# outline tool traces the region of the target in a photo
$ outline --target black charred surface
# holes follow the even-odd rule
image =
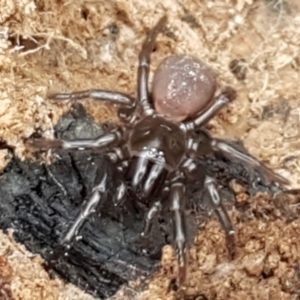
[[[59,158],[52,164],[47,167],[40,162],[19,161],[15,157],[6,168],[0,179],[0,228],[5,230],[13,227],[15,239],[25,245],[31,252],[41,254],[49,262],[50,253],[57,246],[60,239],[74,219],[79,210],[80,205],[97,182],[97,178],[106,170],[112,178],[110,189],[113,193],[113,167],[105,155],[94,152],[84,151],[59,152]],[[113,209],[111,203],[105,203],[101,217],[90,218],[80,233],[82,239],[73,243],[67,257],[62,255],[50,264],[48,268],[53,270],[66,280],[97,296],[104,298],[110,296],[123,284],[128,280],[138,276],[152,274],[159,264],[161,248],[165,241],[160,232],[155,232],[155,244],[148,256],[142,255],[139,246],[139,237],[142,227],[141,214],[120,210]],[[81,105],[76,105],[74,109],[62,119],[56,128],[57,137],[72,138],[94,137],[103,133],[103,126],[98,125],[86,113]]]
[[[13,227],[15,239],[25,245],[31,252],[41,254],[45,259],[48,268],[58,274],[64,279],[99,297],[105,298],[111,296],[121,285],[134,278],[143,275],[149,276],[158,267],[161,253],[161,249],[164,244],[171,242],[169,216],[162,217],[153,228],[151,239],[146,244],[141,243],[140,236],[142,229],[144,212],[134,205],[134,199],[128,199],[125,209],[117,209],[108,201],[101,209],[101,216],[92,218],[88,220],[79,234],[83,239],[74,242],[67,255],[60,255],[54,259],[49,254],[58,247],[59,241],[66,232],[77,214],[82,203],[104,172],[108,173],[111,180],[109,190],[112,196],[114,189],[115,167],[104,154],[90,151],[60,151],[55,162],[48,166],[40,162],[21,161],[15,158],[9,164],[0,178],[0,228],[6,230]],[[233,164],[221,158],[207,157],[199,161],[199,167],[203,167],[207,173],[217,179],[223,199],[235,200],[233,193],[228,187],[229,182],[233,177],[247,186],[249,191],[268,190],[262,186],[250,187],[247,174],[241,165]],[[93,119],[85,111],[81,105],[77,104],[68,114],[63,117],[55,129],[57,138],[73,139],[78,138],[91,138],[101,135],[109,126],[96,124]],[[198,192],[192,197],[197,201],[202,194]],[[190,234],[190,241],[195,231],[192,227]],[[187,223],[193,224],[192,214]],[[141,249],[147,249],[147,255]]]

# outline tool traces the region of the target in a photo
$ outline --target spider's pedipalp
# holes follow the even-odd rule
[[[151,194],[151,196],[155,195],[159,191],[160,191],[166,178],[167,174],[168,174],[164,164],[153,162],[146,156],[141,156],[133,158],[129,172],[129,177],[131,181],[131,185],[132,189],[139,198],[147,199]]]

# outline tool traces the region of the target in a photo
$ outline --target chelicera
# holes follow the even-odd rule
[[[163,210],[171,211],[174,231],[174,239],[179,268],[179,284],[185,282],[187,268],[187,254],[185,218],[186,206],[191,197],[190,187],[205,193],[210,205],[225,230],[228,240],[234,243],[234,230],[228,214],[222,203],[215,179],[207,174],[206,170],[200,166],[198,159],[209,154],[216,154],[243,165],[253,183],[259,181],[270,187],[284,185],[288,182],[251,156],[240,151],[229,142],[211,137],[203,128],[225,105],[236,97],[233,88],[225,88],[219,95],[215,96],[217,86],[215,74],[212,69],[194,57],[183,55],[167,57],[155,71],[151,94],[148,89],[150,57],[157,36],[165,26],[167,18],[163,16],[148,34],[143,44],[139,57],[137,92],[137,99],[122,93],[98,89],[67,93],[58,93],[49,95],[50,99],[57,100],[84,99],[89,98],[119,105],[119,117],[123,124],[114,126],[103,135],[95,139],[69,140],[57,140],[36,139],[30,141],[31,146],[40,150],[55,149],[77,149],[96,148],[109,156],[116,168],[119,180],[112,200],[116,206],[121,206],[130,195],[135,195],[137,200],[147,207],[144,229],[142,233],[143,238],[149,236],[152,223]],[[104,175],[83,204],[79,214],[61,241],[61,245],[68,247],[89,216],[96,211],[107,197],[108,173]],[[202,199],[197,199],[197,205],[201,204]]]

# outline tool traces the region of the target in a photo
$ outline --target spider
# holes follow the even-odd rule
[[[241,151],[225,140],[213,138],[203,127],[227,104],[235,98],[235,91],[228,86],[215,97],[217,87],[215,74],[212,69],[194,57],[186,55],[178,55],[165,58],[154,73],[151,94],[148,89],[150,57],[155,45],[156,38],[166,25],[167,19],[165,15],[149,32],[142,46],[139,56],[137,91],[137,99],[122,93],[98,89],[94,89],[69,93],[53,93],[47,96],[54,100],[84,99],[89,98],[119,105],[118,115],[123,125],[114,125],[104,134],[95,139],[63,140],[32,139],[29,144],[37,150],[60,149],[79,149],[94,148],[107,154],[115,166],[120,178],[112,200],[115,206],[121,206],[131,194],[148,209],[144,218],[144,229],[141,234],[144,238],[149,236],[153,222],[165,209],[171,213],[174,232],[174,241],[178,263],[178,284],[184,283],[187,272],[187,235],[185,211],[193,190],[203,191],[208,199],[210,207],[215,213],[226,233],[228,240],[234,244],[234,229],[219,193],[216,180],[197,162],[199,158],[212,154],[218,154],[233,162],[243,165],[252,183],[261,182],[270,187],[285,185],[289,182],[275,173],[253,157]],[[82,205],[80,212],[61,241],[61,245],[68,247],[89,216],[97,210],[107,198],[109,176],[106,172]],[[197,199],[198,206],[204,200]]]

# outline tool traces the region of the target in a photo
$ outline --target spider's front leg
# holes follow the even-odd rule
[[[118,113],[119,118],[125,121],[130,120],[131,115],[135,109],[135,99],[128,95],[123,93],[113,91],[109,91],[100,89],[91,89],[89,90],[79,91],[68,93],[50,93],[46,96],[50,99],[58,101],[74,100],[78,100],[89,99],[98,100],[112,104],[121,105]]]
[[[86,139],[70,140],[52,139],[54,140],[46,139],[30,139],[26,141],[27,144],[37,150],[61,149],[81,149],[81,150],[89,148],[105,149],[116,145],[122,141],[123,133],[121,129],[104,134],[96,138]]]
[[[79,91],[68,93],[49,93],[48,96],[49,99],[58,100],[76,100],[87,99],[89,98],[95,100],[99,100],[113,104],[116,104],[129,106],[133,106],[134,102],[134,99],[130,97],[130,96],[123,93],[116,92],[99,89],[91,89],[89,90]]]
[[[122,149],[116,148],[113,151],[106,153],[108,159],[104,160],[99,171],[100,173],[97,179],[97,185],[92,190],[92,191],[88,197],[83,203],[74,221],[60,241],[57,247],[50,256],[50,261],[56,260],[61,255],[70,249],[73,240],[78,234],[81,229],[88,220],[90,216],[96,213],[100,215],[101,213],[101,208],[108,199],[108,195],[112,188],[112,184],[116,184],[117,186],[114,192],[112,199],[114,206],[121,206],[126,198],[127,185],[124,182],[121,171],[111,167],[118,163],[122,160],[124,162],[124,156]]]

